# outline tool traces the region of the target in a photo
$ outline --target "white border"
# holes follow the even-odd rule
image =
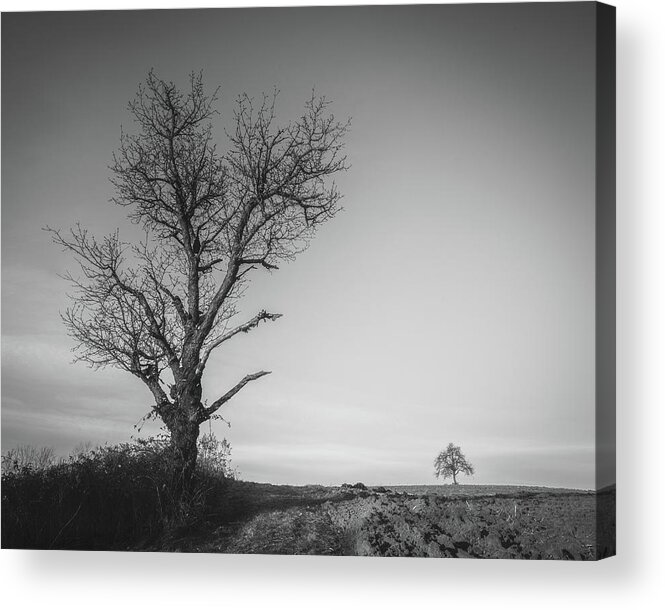
[[[0,600],[9,608],[149,608],[176,605],[239,608],[403,608],[407,607],[508,608],[592,608],[661,607],[665,598],[662,588],[665,542],[663,517],[664,455],[660,448],[665,427],[664,365],[665,259],[665,168],[663,163],[665,35],[665,4],[657,0],[616,0],[618,23],[618,386],[618,557],[598,563],[433,560],[190,555],[0,551]],[[209,2],[121,1],[49,2],[25,1],[1,1],[1,10],[53,10],[95,8],[159,8],[255,5],[312,4],[299,2]]]

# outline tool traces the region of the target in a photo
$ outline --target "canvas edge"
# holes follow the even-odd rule
[[[595,434],[596,450],[596,560],[616,555],[616,182],[616,7],[601,3],[595,3],[596,37],[596,230],[596,284],[595,288],[596,310],[595,336],[596,366],[595,378],[596,390]]]

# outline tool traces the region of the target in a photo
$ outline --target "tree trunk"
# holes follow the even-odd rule
[[[189,507],[198,452],[197,444],[199,433],[199,424],[194,418],[190,417],[190,411],[179,404],[167,423],[170,434],[171,484],[171,491],[173,503],[171,518],[178,522],[186,518],[189,511]]]
[[[180,501],[185,500],[190,490],[197,460],[197,444],[199,433],[199,416],[202,409],[201,398],[201,386],[199,382],[181,384],[173,407],[165,421],[170,433],[170,445],[173,462],[173,480],[176,499]]]
[[[173,459],[173,475],[176,488],[185,491],[189,490],[195,469],[197,457],[197,444],[199,433],[199,427],[198,423],[193,423],[185,419],[179,419],[170,426],[170,431],[171,437],[170,442]]]
[[[458,484],[456,480],[456,474],[453,470],[453,481],[456,486]]]

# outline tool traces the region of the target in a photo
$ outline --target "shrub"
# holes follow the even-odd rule
[[[193,484],[184,499],[173,493],[173,471],[167,438],[162,436],[88,450],[79,450],[67,460],[25,460],[24,456],[40,457],[40,451],[12,450],[2,457],[2,548],[52,548],[88,550],[142,548],[176,527],[191,526],[205,519],[211,503],[218,501],[225,491],[230,474],[230,446],[224,441],[220,442],[211,435],[207,440],[207,453],[196,471]]]
[[[231,466],[231,447],[229,443],[226,439],[218,440],[214,433],[210,432],[201,436],[198,442],[198,464],[201,469],[209,474],[216,475],[220,475],[226,478],[237,478],[237,470]]]

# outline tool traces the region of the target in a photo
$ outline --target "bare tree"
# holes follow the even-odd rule
[[[143,228],[146,237],[139,243],[122,243],[118,231],[99,240],[78,225],[66,233],[49,228],[56,243],[75,255],[81,274],[67,276],[75,289],[72,306],[62,315],[68,331],[77,342],[77,358],[94,367],[115,366],[141,379],[153,396],[152,415],[159,417],[168,428],[180,481],[189,482],[196,462],[199,427],[246,385],[270,373],[262,370],[248,374],[224,394],[204,402],[201,381],[212,352],[240,333],[247,333],[265,321],[275,321],[281,314],[261,311],[248,321],[233,327],[230,322],[243,288],[252,271],[277,269],[280,261],[291,260],[307,246],[317,227],[334,216],[339,209],[340,192],[329,178],[347,167],[342,144],[350,123],[336,121],[325,98],[311,96],[300,119],[279,127],[275,114],[276,92],[257,105],[245,94],[237,99],[227,153],[219,154],[213,139],[212,120],[216,114],[217,92],[205,94],[201,74],[192,74],[186,92],[150,73],[129,107],[137,126],[135,133],[123,133],[111,167],[116,194],[112,202],[127,208],[129,218]]]
[[[461,473],[472,475],[474,474],[474,468],[466,459],[459,446],[449,443],[446,449],[440,452],[434,462],[436,477],[442,476],[444,479],[452,477],[454,484],[458,484],[456,477]]]

